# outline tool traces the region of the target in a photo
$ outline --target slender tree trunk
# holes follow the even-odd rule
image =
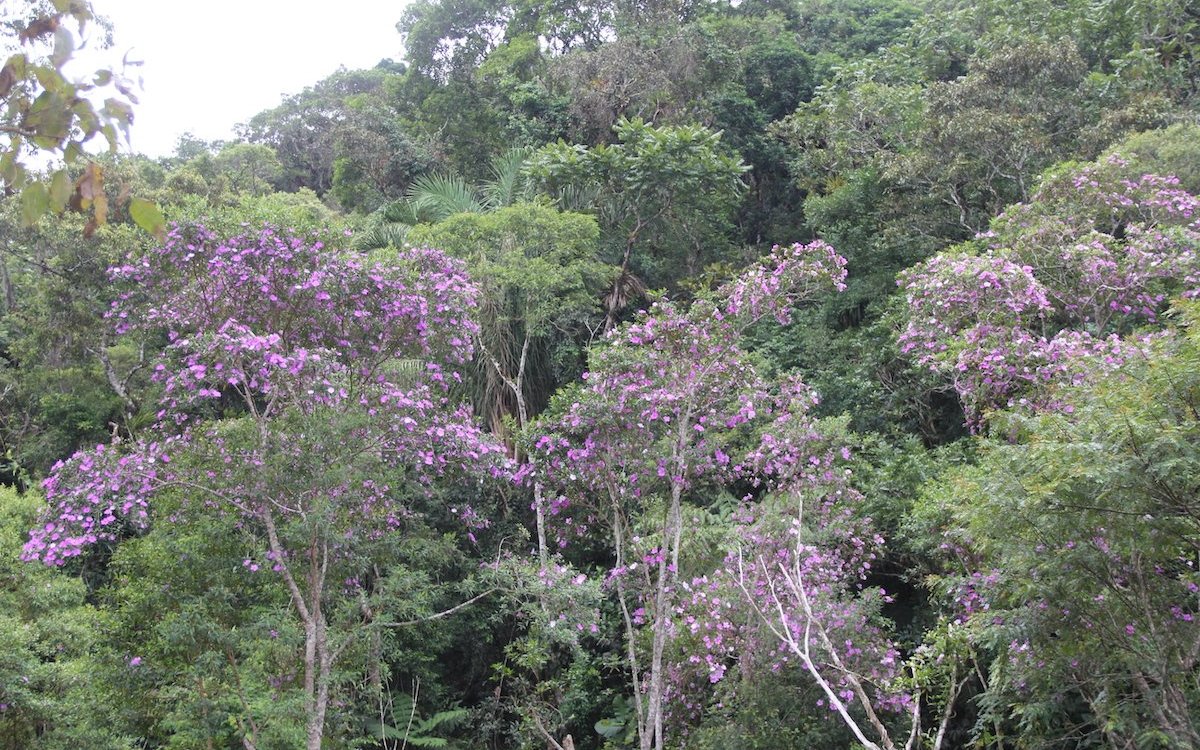
[[[308,718],[307,750],[320,750],[323,736],[329,697],[329,690],[333,659],[328,642],[328,628],[323,613],[318,609],[315,632],[317,659],[316,692],[312,697],[311,708]]]
[[[539,559],[539,563],[542,568],[547,567],[549,558],[546,530],[546,523],[543,491],[543,487],[539,477],[535,474],[533,485],[535,517]],[[531,340],[527,334],[523,343],[518,368],[518,372],[515,380],[505,378],[514,393],[518,411],[519,426],[523,432],[528,428],[529,420],[528,406],[523,390],[523,384],[528,352]],[[533,465],[535,473],[538,466]]]
[[[636,633],[628,605],[623,573],[614,578],[625,631],[627,656],[631,671],[631,681],[640,750],[650,750],[651,732],[647,724],[647,715],[641,690],[641,673],[636,648]],[[613,512],[613,538],[616,556],[615,564],[617,569],[622,569],[625,565],[624,533],[620,505],[617,494],[614,489],[610,488]]]
[[[330,680],[334,658],[328,643],[328,627],[322,607],[323,591],[329,559],[327,544],[314,532],[307,551],[308,568],[303,590],[295,577],[285,555],[277,530],[274,517],[269,509],[264,509],[259,515],[266,529],[270,548],[276,563],[280,566],[283,577],[302,623],[305,635],[303,683],[307,750],[321,750],[329,693]]]
[[[312,635],[315,664],[306,663],[306,684],[309,709],[307,719],[307,750],[320,750],[328,704],[333,659],[328,640],[328,626],[322,606],[324,588],[329,560],[328,544],[314,531],[309,550],[310,564],[310,579],[309,583],[310,601],[309,609],[312,620]]]
[[[679,531],[679,496],[684,488],[677,485],[671,488],[671,504],[667,511],[666,525],[662,537],[662,547],[659,551],[659,575],[654,587],[654,638],[650,651],[650,671],[649,700],[647,704],[647,723],[653,726],[653,743],[643,742],[644,748],[661,750],[665,739],[662,735],[662,697],[666,689],[662,665],[662,656],[666,652],[667,634],[667,625],[671,623],[670,604],[667,600],[672,588],[676,566],[670,562],[678,545]]]
[[[647,710],[647,722],[652,725],[652,743],[646,747],[661,750],[665,745],[663,721],[663,704],[665,685],[663,664],[668,627],[671,617],[669,598],[677,569],[678,549],[681,537],[681,503],[682,485],[675,481],[673,485],[663,533],[662,547],[659,552],[658,573],[655,589],[654,612],[654,627],[650,671],[649,696]]]
[[[653,615],[654,619],[647,715],[647,726],[653,731],[643,741],[643,750],[661,750],[665,747],[664,716],[665,671],[663,664],[668,628],[671,621],[670,600],[678,570],[678,560],[682,534],[682,514],[681,509],[683,484],[687,471],[685,456],[691,425],[692,412],[690,408],[685,410],[678,421],[678,433],[671,461],[673,474],[668,506],[662,530],[657,579],[655,586]]]
[[[481,351],[490,363],[496,375],[513,393],[517,408],[518,425],[523,432],[527,429],[529,422],[529,412],[528,405],[524,392],[524,378],[532,339],[527,331],[523,339],[515,376],[510,376],[493,353],[489,351],[482,338],[478,338]],[[549,554],[547,540],[543,488],[540,478],[535,473],[533,487],[539,562],[542,568],[547,567]],[[519,452],[513,448],[514,458],[520,460]],[[537,467],[530,458],[526,456],[536,473]]]
[[[328,625],[321,609],[316,609],[314,621],[305,624],[305,674],[304,678],[306,725],[306,750],[321,750],[329,698],[332,669],[334,658],[328,642]]]

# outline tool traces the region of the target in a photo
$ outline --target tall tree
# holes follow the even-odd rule
[[[539,190],[556,199],[562,208],[594,210],[600,220],[607,261],[619,266],[619,272],[605,298],[606,329],[614,327],[623,308],[647,288],[675,286],[682,278],[697,275],[705,263],[716,259],[719,248],[727,243],[728,219],[743,188],[740,177],[747,167],[721,147],[720,133],[696,125],[655,127],[640,120],[623,120],[615,127],[618,143],[591,147],[558,143],[545,146],[531,156],[524,170]]]
[[[406,493],[457,467],[470,466],[486,475],[501,450],[474,427],[468,412],[449,398],[454,366],[469,360],[475,290],[459,264],[434,251],[403,252],[386,264],[331,251],[315,240],[281,236],[270,230],[223,242],[199,228],[173,231],[165,245],[114,270],[139,284],[140,294],[126,296],[115,317],[120,331],[169,329],[170,347],[156,369],[163,388],[158,423],[136,441],[82,451],[60,466],[45,484],[51,509],[26,546],[26,557],[59,566],[100,540],[116,540],[123,530],[148,526],[157,494],[182,493],[196,503],[241,515],[256,544],[255,564],[273,568],[283,579],[304,635],[302,659],[306,746],[312,750],[322,747],[336,661],[365,628],[382,627],[387,614],[374,601],[369,549],[387,533],[406,526]],[[206,423],[190,417],[222,404],[231,416]]]
[[[536,465],[546,467],[555,486],[563,490],[556,509],[575,506],[583,524],[605,524],[614,565],[608,577],[612,582],[625,632],[625,648],[635,711],[638,742],[642,750],[666,748],[667,643],[677,602],[681,545],[689,527],[685,501],[708,483],[738,477],[746,463],[734,447],[736,430],[762,414],[787,412],[807,391],[794,381],[781,386],[769,382],[740,347],[741,335],[751,323],[767,316],[786,317],[791,307],[841,283],[845,263],[827,244],[817,243],[780,249],[721,290],[714,299],[702,299],[687,309],[663,300],[615,333],[594,355],[583,385],[563,393],[556,409],[536,425]],[[637,623],[646,622],[651,632],[649,654],[639,648]],[[638,538],[639,518],[648,538]]]
[[[520,204],[485,214],[460,213],[429,227],[417,226],[407,237],[415,245],[436,247],[466,261],[481,287],[478,366],[483,384],[482,407],[495,435],[510,433],[505,420],[514,420],[518,432],[525,432],[567,374],[576,375],[582,356],[582,340],[589,340],[598,315],[598,289],[607,282],[612,270],[595,260],[598,229],[593,217],[563,212],[537,204]],[[544,568],[549,562],[541,478],[536,476],[533,482],[539,561]]]
[[[1196,304],[1188,301],[1177,309],[1182,327],[1148,345],[1144,353],[1080,386],[1059,388],[1057,409],[1039,414],[1017,413],[997,416],[1004,438],[983,442],[979,465],[950,471],[927,486],[913,525],[940,541],[943,573],[935,582],[987,665],[982,726],[999,741],[1005,733],[1038,746],[1069,745],[1194,747],[1200,740],[1200,701],[1195,684],[1200,652],[1197,557],[1200,552],[1200,507],[1197,503],[1199,373]]]

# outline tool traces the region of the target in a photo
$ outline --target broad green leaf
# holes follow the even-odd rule
[[[111,123],[107,123],[100,128],[100,132],[105,138],[109,146],[110,151],[117,151],[118,139],[116,129]]]
[[[53,175],[50,182],[49,191],[49,204],[50,210],[56,213],[61,213],[66,206],[72,192],[72,183],[66,171],[67,170],[58,170]]]
[[[56,91],[67,85],[66,81],[58,70],[52,67],[41,65],[33,67],[33,74],[37,81],[47,92],[52,91]]]
[[[26,128],[38,133],[31,139],[40,146],[52,148],[67,137],[72,118],[72,113],[63,97],[58,92],[44,91],[34,102],[26,116],[24,124]],[[45,145],[39,140],[51,140],[50,145]]]
[[[159,208],[151,201],[140,198],[133,198],[130,203],[129,211],[131,217],[139,227],[161,240],[165,235],[166,220]]]
[[[83,101],[76,104],[72,109],[76,118],[75,127],[84,134],[79,140],[86,140],[94,135],[99,127],[97,115],[89,102]]]
[[[611,739],[616,737],[624,731],[625,727],[625,722],[615,718],[606,718],[600,720],[595,723],[594,728],[596,732],[607,739]]]
[[[18,187],[24,176],[24,171],[22,167],[16,159],[17,149],[15,146],[0,156],[0,180],[12,187]]]
[[[49,196],[45,184],[36,182],[25,187],[21,193],[22,223],[26,226],[33,226],[47,211],[49,207]]]
[[[133,116],[132,108],[128,103],[116,98],[109,98],[104,101],[103,112],[110,117],[118,122],[122,128],[127,128],[129,123],[132,122]]]

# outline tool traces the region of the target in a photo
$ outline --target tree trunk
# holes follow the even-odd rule
[[[278,535],[274,517],[268,508],[259,513],[266,530],[273,557],[279,567],[305,631],[304,664],[304,698],[307,750],[321,750],[329,693],[329,685],[334,659],[328,645],[328,626],[322,608],[323,590],[329,561],[327,544],[315,533],[310,539],[307,555],[308,568],[303,591],[293,574]]]
[[[646,722],[647,714],[640,688],[641,680],[641,673],[635,645],[636,641],[636,634],[630,613],[625,591],[623,574],[614,578],[625,631],[627,655],[629,661],[637,730],[640,750],[649,750],[649,739],[651,735]],[[616,557],[616,568],[620,569],[624,568],[624,536],[620,504],[617,493],[610,486],[610,494],[613,512],[613,538]]]
[[[333,661],[328,642],[328,627],[322,612],[318,609],[316,613],[316,626],[314,630],[317,657],[315,694],[309,694],[309,709],[307,720],[307,750],[320,750],[321,746],[329,698],[329,685]],[[306,684],[308,679],[307,674],[308,666],[306,663]]]
[[[539,477],[535,475],[533,484],[534,504],[539,560],[540,566],[544,569],[548,564],[549,551],[547,541],[545,511],[542,485]],[[528,429],[529,417],[528,408],[523,389],[524,374],[530,342],[530,338],[526,336],[523,344],[518,367],[518,373],[515,380],[506,379],[514,393],[518,411],[519,426],[523,432]],[[536,473],[537,467],[535,463],[533,467]]]
[[[659,552],[658,573],[655,590],[654,613],[654,628],[650,669],[649,697],[647,707],[647,723],[652,730],[652,743],[643,742],[645,750],[661,750],[665,745],[663,721],[663,704],[665,685],[663,664],[668,626],[671,619],[669,600],[677,569],[678,549],[680,544],[682,527],[681,502],[682,487],[677,481],[672,487],[670,502],[663,531],[662,547]]]

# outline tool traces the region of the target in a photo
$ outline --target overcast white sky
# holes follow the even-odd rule
[[[180,134],[188,131],[206,140],[230,138],[235,124],[279,103],[283,95],[298,92],[334,72],[340,65],[351,69],[373,67],[381,58],[401,58],[401,41],[395,25],[403,13],[405,0],[338,0],[334,2],[280,0],[93,0],[94,11],[113,20],[115,47],[100,54],[116,67],[125,53],[145,64],[131,71],[145,80],[131,133],[133,150],[153,156],[170,155]],[[89,52],[73,64],[97,67],[96,53]]]

